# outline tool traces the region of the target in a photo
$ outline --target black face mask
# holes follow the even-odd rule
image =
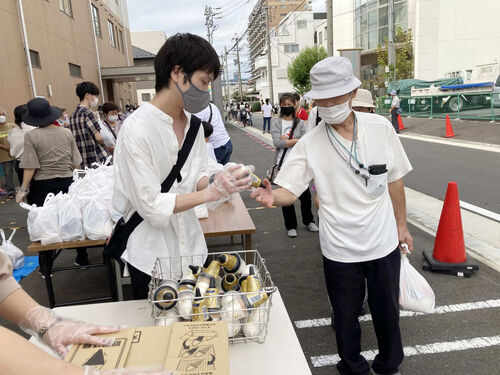
[[[294,114],[294,110],[295,110],[293,106],[290,106],[286,107],[281,107],[281,114],[284,116],[289,116],[293,114]]]

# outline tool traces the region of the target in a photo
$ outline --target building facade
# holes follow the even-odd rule
[[[101,101],[111,100],[122,106],[136,103],[135,84],[131,82],[115,82],[111,80],[101,80],[101,68],[106,67],[133,65],[132,57],[126,0],[53,0],[35,1],[3,0],[0,4],[0,27],[2,38],[0,45],[4,59],[0,67],[0,106],[8,111],[8,121],[13,121],[13,110],[17,105],[25,103],[36,96],[43,96],[54,105],[66,108],[71,113],[79,102],[75,92],[76,85],[83,81],[93,81],[101,90]],[[28,56],[24,50],[29,50]]]
[[[157,54],[159,50],[166,41],[167,37],[164,31],[132,31],[131,34],[132,45],[140,48],[146,51],[155,55]]]

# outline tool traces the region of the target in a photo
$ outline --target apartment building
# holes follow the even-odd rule
[[[255,61],[260,55],[266,52],[266,32],[277,27],[282,20],[291,12],[306,10],[311,10],[310,1],[298,0],[259,0],[250,15],[248,21],[248,43],[250,51],[250,61],[252,76],[250,81],[254,83],[256,78]],[[269,26],[269,30],[266,29],[266,9],[268,10]]]
[[[92,81],[101,88],[101,101],[111,100],[122,106],[136,103],[135,83],[103,78],[100,71],[106,67],[129,66],[133,64],[126,0],[1,0],[0,5],[0,30],[2,37],[0,43],[3,59],[0,65],[0,106],[8,111],[8,121],[13,121],[13,110],[17,105],[25,103],[35,96],[45,97],[51,104],[66,108],[71,113],[79,102],[74,89],[81,81]]]

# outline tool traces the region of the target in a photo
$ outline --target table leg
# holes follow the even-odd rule
[[[251,234],[244,234],[243,245],[244,250],[251,250],[253,249],[252,246]],[[245,262],[248,264],[254,262],[253,255],[253,253],[249,252],[247,252],[245,258],[246,256]]]
[[[104,257],[104,261],[109,284],[111,293],[111,296],[114,302],[119,300],[119,294],[117,285],[116,274],[116,267],[117,265],[119,270],[120,269],[120,265],[113,264],[114,260],[112,258],[108,257]]]
[[[51,276],[51,272],[53,260],[54,251],[44,251],[39,253],[39,262],[40,270],[45,279],[46,286],[48,294],[49,302],[51,308],[55,307],[55,298],[54,293]]]

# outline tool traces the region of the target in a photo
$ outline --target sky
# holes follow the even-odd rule
[[[258,0],[127,0],[130,31],[146,31],[163,30],[168,37],[178,32],[190,32],[207,38],[207,30],[205,23],[204,11],[206,5],[216,8],[221,8],[215,12],[220,12],[219,19],[213,19],[217,27],[213,34],[213,45],[220,56],[223,52],[226,45],[229,50],[234,44],[233,39],[236,33],[240,36],[246,29],[249,15]],[[240,55],[242,76],[247,78],[250,76],[249,69],[249,57],[247,41],[244,37],[240,44]],[[325,0],[312,0],[313,11],[325,11]],[[235,53],[229,55],[229,76],[232,77],[237,68],[234,62],[236,58]]]

